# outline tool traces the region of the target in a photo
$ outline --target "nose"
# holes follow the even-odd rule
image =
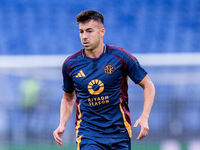
[[[87,34],[88,33],[84,32],[82,33],[81,34],[81,38],[83,39],[87,39]]]

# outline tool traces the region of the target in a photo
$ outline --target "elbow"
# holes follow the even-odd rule
[[[156,91],[155,87],[153,83],[147,75],[139,84],[143,89],[143,90],[148,92],[149,94],[152,93],[150,94],[155,95],[155,91]]]
[[[156,89],[152,81],[150,79],[148,83],[148,84],[145,85],[143,89],[147,91],[148,91],[148,93],[154,97],[155,97]]]

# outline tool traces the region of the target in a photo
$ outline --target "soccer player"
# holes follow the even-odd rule
[[[101,13],[93,10],[86,10],[77,15],[77,23],[79,26],[79,30],[81,42],[84,48],[67,58],[64,63],[62,68],[63,80],[63,97],[61,102],[60,115],[60,124],[53,134],[58,145],[63,146],[63,142],[61,138],[64,133],[66,124],[72,113],[73,108],[75,101],[74,99],[76,95],[76,120],[75,124],[76,132],[76,142],[78,150],[131,150],[131,138],[132,134],[130,113],[128,103],[128,76],[135,84],[139,84],[144,90],[144,105],[142,113],[139,119],[135,122],[134,127],[140,126],[141,130],[136,140],[140,140],[147,135],[149,130],[148,121],[150,112],[154,101],[155,89],[153,84],[146,72],[139,63],[137,59],[126,50],[122,48],[104,44],[103,39],[105,33],[104,22],[104,18]]]

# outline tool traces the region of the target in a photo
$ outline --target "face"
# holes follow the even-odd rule
[[[103,37],[105,33],[105,30],[102,24],[96,21],[92,20],[88,21],[90,22],[82,23],[80,23],[79,26],[79,30],[81,42],[83,46],[86,49],[84,50],[92,51],[99,47],[100,43],[103,42]]]

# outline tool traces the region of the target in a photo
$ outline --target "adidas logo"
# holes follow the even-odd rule
[[[85,75],[81,69],[78,74],[77,73],[76,78],[81,77],[85,77]]]

